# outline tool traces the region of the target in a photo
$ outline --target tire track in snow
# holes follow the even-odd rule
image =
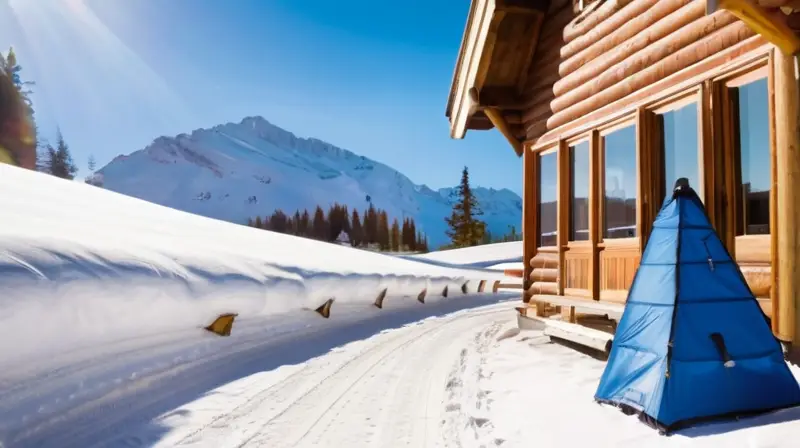
[[[388,359],[403,352],[405,348],[416,342],[421,342],[433,333],[442,333],[450,324],[459,323],[469,328],[473,319],[510,312],[505,304],[500,308],[468,313],[460,313],[428,322],[423,322],[374,338],[372,346],[344,363],[330,373],[324,373],[308,389],[279,389],[270,395],[273,399],[265,409],[259,409],[256,402],[251,412],[236,415],[225,424],[207,428],[194,436],[192,442],[202,441],[203,445],[244,447],[253,446],[297,446],[318,429],[318,425],[325,420],[337,420],[333,408],[348,404],[348,393],[359,385],[366,376]],[[432,325],[421,332],[414,327]],[[260,422],[253,431],[249,422]],[[244,438],[236,442],[237,435]],[[279,406],[275,403],[289,403]]]

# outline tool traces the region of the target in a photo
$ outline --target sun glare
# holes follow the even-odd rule
[[[67,84],[69,89],[80,95],[88,110],[98,114],[123,106],[127,98],[134,98],[152,112],[145,118],[157,120],[167,127],[185,121],[192,111],[156,72],[108,27],[99,18],[84,0],[59,0],[55,1],[9,0],[10,7],[31,53],[28,57],[32,59],[41,72],[42,84]],[[98,95],[98,85],[108,86],[106,95]],[[40,86],[40,90],[48,91],[47,86]],[[118,2],[120,7],[124,7],[125,2]]]

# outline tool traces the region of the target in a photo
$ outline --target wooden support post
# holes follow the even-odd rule
[[[522,228],[523,240],[523,302],[528,303],[531,296],[531,277],[533,269],[531,263],[535,253],[536,245],[536,211],[537,201],[535,163],[535,157],[537,157],[529,148],[525,148],[523,159],[523,224]]]
[[[781,340],[799,342],[800,337],[797,333],[797,302],[800,289],[800,240],[797,229],[800,224],[800,207],[796,195],[800,188],[800,135],[797,128],[800,121],[798,102],[798,86],[795,74],[795,57],[776,51],[774,67],[775,91],[776,158],[777,178],[777,216],[778,274],[778,310],[777,335]],[[795,347],[792,351],[799,351],[800,347]]]

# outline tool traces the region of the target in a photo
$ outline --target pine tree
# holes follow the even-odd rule
[[[19,165],[28,168],[38,168],[39,164],[37,147],[36,130],[33,105],[30,96],[32,92],[29,87],[35,83],[23,81],[20,74],[22,68],[18,63],[14,49],[10,48],[7,55],[0,54],[0,71],[7,77],[4,84],[3,90],[8,89],[0,94],[4,102],[2,106],[5,114],[3,119],[7,126],[11,126],[13,137],[15,144],[12,148],[14,158]],[[17,95],[11,95],[14,90]]]
[[[409,219],[409,250],[413,252],[417,251],[417,241],[416,236],[417,232],[415,222],[413,219]]]
[[[405,249],[406,248],[410,248],[409,235],[410,226],[409,223],[409,218],[404,218],[400,232],[401,232],[400,238],[401,242],[401,247]]]
[[[427,253],[428,251],[427,238],[428,237],[424,236],[421,232],[417,234],[416,239],[416,251],[422,253]]]
[[[299,209],[297,209],[292,219],[291,226],[291,233],[296,236],[300,236],[301,235],[300,231],[301,219],[301,215]]]
[[[351,245],[354,247],[359,247],[363,242],[363,230],[360,218],[357,209],[353,209],[352,215],[351,234]]]
[[[95,173],[96,165],[96,161],[93,155],[90,154],[87,163],[87,167],[91,173],[85,178],[85,183],[96,186],[102,187],[103,183],[103,178],[101,173]]]
[[[453,247],[475,246],[481,243],[485,230],[485,223],[475,217],[482,215],[477,199],[472,193],[469,183],[469,176],[467,167],[463,167],[461,183],[455,191],[456,200],[450,217],[445,218],[449,228],[446,233],[451,240]]]
[[[49,173],[57,177],[65,179],[72,180],[77,172],[77,167],[73,161],[68,146],[65,141],[62,134],[59,129],[57,139],[57,148],[48,145],[47,149],[49,160]]]
[[[317,206],[315,212],[313,220],[312,228],[312,237],[321,241],[333,241],[333,239],[328,239],[330,238],[329,231],[329,224],[327,220],[324,212],[320,206]]]
[[[391,249],[395,252],[399,252],[402,246],[401,241],[401,233],[399,224],[396,218],[393,221],[391,229]]]
[[[305,237],[311,237],[311,219],[308,210],[304,210],[301,216],[298,226],[298,235]]]
[[[289,229],[287,216],[282,210],[278,209],[269,217],[270,228],[268,229],[280,233],[287,233]]]
[[[380,250],[385,251],[390,250],[390,230],[388,221],[388,217],[385,211],[381,210],[378,214],[377,239],[377,243],[379,244]]]
[[[378,214],[374,206],[371,203],[369,207],[364,214],[364,226],[365,240],[368,245],[378,243],[378,228],[379,224],[378,219]]]
[[[254,227],[261,229],[264,229],[262,220],[260,216],[258,216],[255,218]]]

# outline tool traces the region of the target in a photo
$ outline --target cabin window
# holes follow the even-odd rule
[[[588,141],[584,141],[573,146],[569,147],[570,165],[570,193],[569,197],[570,203],[570,212],[569,241],[584,241],[589,240],[589,194],[590,190],[589,186],[590,172],[590,146]]]
[[[613,131],[603,137],[604,178],[603,213],[603,237],[607,239],[637,237],[636,221],[637,209],[637,174],[636,127],[632,125]]]
[[[682,177],[687,178],[691,186],[701,194],[702,189],[699,183],[699,132],[698,109],[696,101],[681,107],[657,115],[658,133],[661,152],[663,157],[662,184],[659,192],[662,198],[672,192],[676,180]]]
[[[737,204],[736,235],[746,235],[769,234],[770,220],[769,204],[770,200],[771,171],[769,107],[767,78],[763,78],[728,90],[732,110],[736,189],[735,198]]]
[[[558,173],[557,152],[553,151],[539,156],[538,178],[539,180],[538,190],[539,194],[538,209],[538,223],[539,247],[557,246],[557,210],[558,206],[557,199],[557,177]]]

